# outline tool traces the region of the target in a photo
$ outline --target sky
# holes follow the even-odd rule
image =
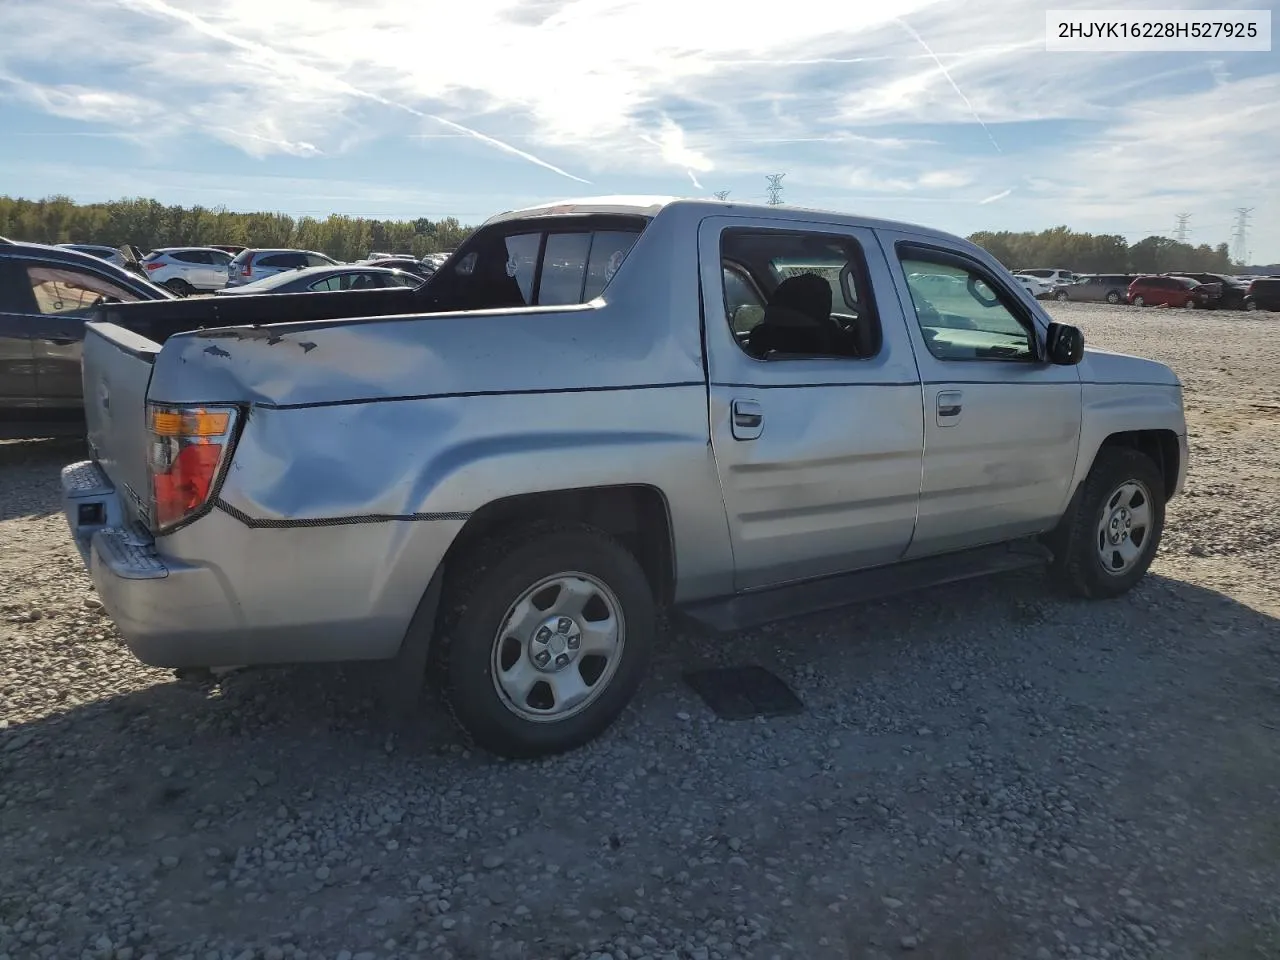
[[[1266,53],[1048,52],[1044,11],[1080,5],[1029,0],[798,0],[758,7],[719,0],[474,0],[462,5],[419,0],[0,0],[0,194],[31,197],[64,194],[85,202],[141,195],[176,203],[323,216],[333,212],[386,218],[453,217],[472,225],[499,211],[562,199],[613,194],[704,196],[727,190],[732,201],[764,202],[769,173],[783,173],[783,202],[919,223],[965,235],[978,230],[1038,230],[1057,225],[1129,237],[1173,233],[1179,214],[1186,214],[1190,242],[1230,242],[1237,207],[1251,207],[1247,241],[1253,263],[1280,262],[1280,47]],[[1195,9],[1163,0],[1122,8]],[[1231,9],[1270,9],[1258,0],[1232,0]]]

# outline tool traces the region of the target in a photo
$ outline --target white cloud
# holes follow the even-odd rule
[[[94,88],[73,84],[44,85],[0,72],[0,92],[7,90],[15,97],[52,115],[67,119],[126,127],[134,127],[153,119],[160,113],[158,105],[138,96],[124,92]]]

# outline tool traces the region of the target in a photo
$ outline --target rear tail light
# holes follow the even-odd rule
[[[230,406],[201,407],[152,405],[149,409],[151,500],[151,523],[154,533],[165,532],[203,513],[220,478],[229,455],[239,411]]]
[[[243,277],[252,277],[252,263],[253,257],[250,255],[245,258],[240,272]]]
[[[149,262],[144,264],[145,268],[149,271],[153,271],[161,268],[165,265],[162,262],[156,261],[154,262]]]

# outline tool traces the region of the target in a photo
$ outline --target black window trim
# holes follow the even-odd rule
[[[727,303],[723,272],[725,262],[737,262],[724,255],[725,238],[731,234],[768,234],[798,237],[824,237],[852,245],[853,258],[846,266],[859,291],[865,292],[865,299],[856,300],[859,311],[869,308],[876,332],[876,351],[868,356],[842,356],[826,354],[787,354],[771,357],[755,357],[747,351],[734,332],[730,318],[725,310],[724,322],[731,338],[745,357],[754,363],[769,363],[816,360],[841,362],[850,361],[859,362],[878,359],[885,350],[885,336],[863,244],[852,233],[839,229],[806,229],[754,225],[750,226],[725,226],[719,233],[717,250],[720,267],[721,307]],[[743,270],[758,293],[763,293],[749,271]],[[845,271],[841,270],[841,287],[843,292]],[[762,296],[762,302],[767,309],[768,297]]]
[[[1027,309],[1008,284],[980,260],[949,247],[918,241],[898,240],[894,246],[899,270],[906,284],[906,271],[902,261],[906,251],[917,251],[923,254],[926,261],[977,272],[996,294],[999,301],[1029,334],[1031,347],[1031,357],[1025,359],[992,357],[988,358],[938,358],[930,350],[930,356],[942,362],[992,362],[1045,364],[1045,348],[1041,338],[1042,332],[1034,314]],[[908,295],[912,313],[916,313],[914,301],[908,283]],[[915,325],[919,328],[918,314]]]

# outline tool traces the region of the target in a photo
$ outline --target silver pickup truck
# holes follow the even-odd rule
[[[666,608],[723,632],[890,592],[1042,563],[1075,595],[1108,599],[1126,592],[1144,575],[1160,542],[1166,502],[1181,491],[1188,463],[1180,381],[1159,362],[1086,349],[1079,329],[1052,321],[993,258],[967,241],[920,227],[828,213],[707,201],[607,197],[501,214],[485,223],[417,294],[419,313],[225,326],[178,332],[161,346],[103,318],[88,325],[83,375],[92,459],[64,468],[65,513],[103,602],[135,655],[148,663],[179,668],[398,657],[415,682],[437,669],[455,717],[478,745],[511,757],[572,749],[606,730],[639,686]]]

